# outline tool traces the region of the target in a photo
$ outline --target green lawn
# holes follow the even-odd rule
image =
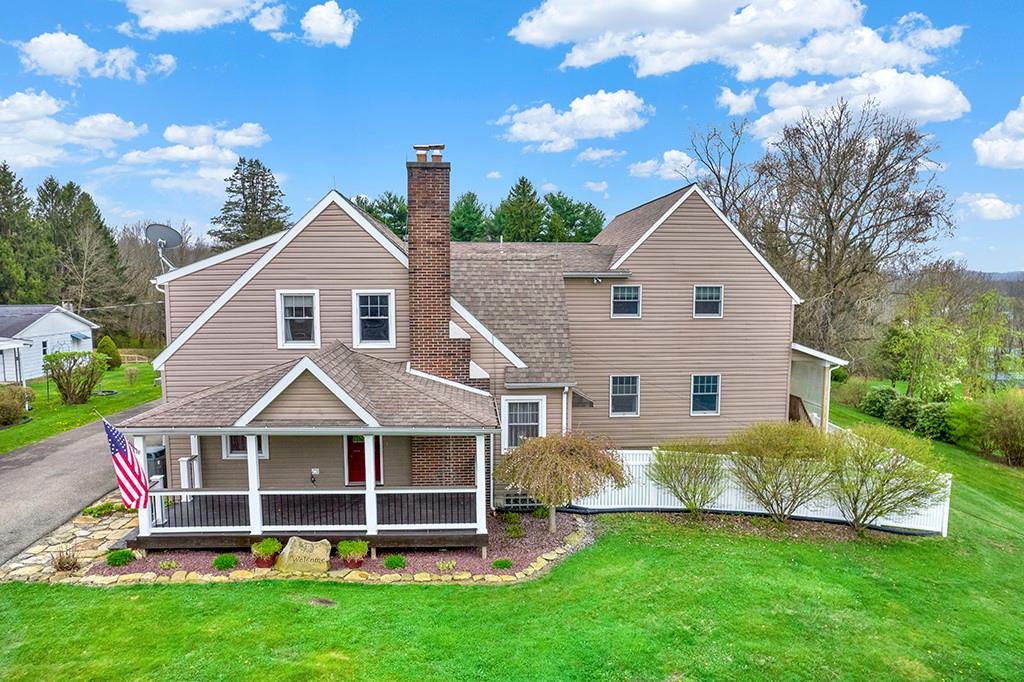
[[[226,678],[313,679],[317,678],[562,680],[567,679],[911,679],[1018,679],[1024,667],[1024,472],[1007,469],[950,446],[939,445],[945,467],[955,475],[949,538],[887,537],[854,543],[755,537],[705,529],[654,515],[599,516],[600,539],[540,579],[516,586],[360,585],[284,581],[194,586],[139,586],[109,589],[12,584],[0,585],[0,668],[7,679],[154,677],[162,680]],[[847,424],[860,417],[854,412],[837,406],[833,418]],[[327,608],[308,604],[312,597],[333,599],[338,605]]]
[[[29,386],[37,396],[30,413],[32,420],[27,423],[0,430],[0,454],[99,419],[94,410],[106,416],[141,403],[159,398],[161,394],[160,386],[154,382],[159,374],[148,364],[134,365],[140,370],[135,385],[128,386],[124,376],[124,367],[107,371],[97,390],[117,390],[118,394],[107,396],[93,396],[86,404],[66,406],[61,403],[59,395],[53,382],[49,382],[49,397],[45,379],[37,379],[29,382]]]

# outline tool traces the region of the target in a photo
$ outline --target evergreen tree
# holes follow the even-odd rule
[[[50,236],[41,224],[31,214],[32,203],[22,182],[4,161],[0,166],[0,304],[57,302],[59,291],[56,275],[56,254]]]
[[[494,221],[496,230],[505,241],[539,241],[541,236],[546,214],[546,207],[539,199],[532,183],[526,177],[520,177],[507,196],[494,211]]]
[[[544,200],[547,210],[547,218],[544,226],[543,241],[564,241],[589,242],[600,232],[604,223],[604,213],[590,203],[575,200],[561,192],[545,194]]]
[[[485,208],[474,192],[466,192],[457,198],[452,208],[450,216],[451,228],[451,238],[456,241],[480,241],[484,239],[486,226],[488,221]]]
[[[374,200],[365,195],[356,195],[354,202],[356,206],[384,225],[400,238],[406,240],[408,235],[408,205],[405,197],[396,194],[386,190]]]
[[[270,169],[258,159],[240,157],[231,176],[227,179],[226,200],[219,214],[210,220],[219,229],[210,230],[209,235],[218,241],[216,249],[220,251],[236,247],[286,229],[290,222],[290,212],[283,202],[284,195]]]

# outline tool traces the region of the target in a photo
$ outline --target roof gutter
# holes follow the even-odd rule
[[[568,279],[572,278],[591,279],[589,278],[608,279],[626,279],[630,277],[631,273],[627,271],[612,271],[592,272],[573,271],[569,272],[563,272],[563,277]]]
[[[534,383],[528,382],[524,382],[512,383],[506,382],[505,387],[509,389],[521,389],[544,388],[572,388],[576,386],[578,382],[538,382]]]
[[[302,427],[260,427],[251,425],[244,427],[216,427],[154,426],[146,427],[118,426],[127,435],[264,435],[287,436],[339,436],[346,435],[470,436],[501,433],[498,427]]]

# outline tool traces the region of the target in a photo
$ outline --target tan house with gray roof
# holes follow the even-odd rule
[[[670,438],[693,435],[721,436],[756,421],[789,419],[791,411],[791,376],[798,363],[804,402],[827,407],[827,375],[841,360],[792,345],[793,311],[799,297],[692,184],[619,215],[589,244],[449,242],[449,165],[436,149],[417,148],[417,160],[409,163],[409,241],[404,242],[333,190],[288,230],[162,275],[155,281],[166,297],[168,347],[153,362],[162,371],[165,403],[119,425],[139,446],[166,445],[166,475],[153,490],[151,509],[140,518],[139,546],[248,544],[254,536],[304,531],[330,537],[367,535],[373,544],[485,544],[487,511],[528,501],[490,476],[496,457],[522,439],[576,429],[605,434],[622,448],[647,448]]]

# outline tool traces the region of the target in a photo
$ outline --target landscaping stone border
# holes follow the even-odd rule
[[[590,544],[593,539],[591,523],[582,516],[572,515],[576,529],[564,537],[561,545],[539,555],[527,566],[513,574],[473,573],[466,571],[439,574],[430,572],[405,573],[399,572],[378,573],[361,570],[338,569],[322,573],[283,573],[271,568],[221,572],[175,571],[169,575],[150,572],[110,575],[88,574],[90,568],[138,525],[136,512],[116,512],[101,518],[78,515],[0,567],[0,581],[39,582],[93,586],[141,584],[196,584],[238,582],[257,579],[304,580],[398,584],[456,583],[467,584],[507,584],[529,580],[544,572],[570,554]],[[58,572],[52,566],[52,554],[69,547],[74,548],[80,563],[79,569],[71,572]],[[95,505],[106,501],[119,502],[120,498],[115,492],[98,499]]]

